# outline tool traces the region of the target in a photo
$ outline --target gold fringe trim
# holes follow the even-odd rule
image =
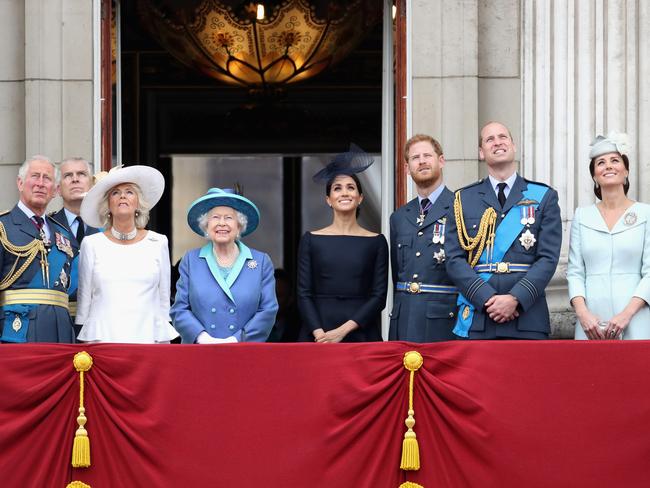
[[[421,485],[413,482],[408,482],[408,481],[403,483],[398,487],[401,488],[425,488]]]
[[[457,227],[458,241],[461,247],[468,252],[468,262],[472,268],[477,264],[484,248],[487,248],[488,260],[485,262],[491,262],[492,253],[493,251],[497,217],[496,211],[492,207],[488,207],[484,212],[481,218],[477,232],[474,237],[469,236],[464,220],[460,190],[455,192],[454,211]]]
[[[75,369],[79,372],[80,382],[80,398],[79,415],[77,418],[78,427],[75,434],[72,453],[72,466],[76,468],[87,467],[91,466],[90,455],[90,441],[85,426],[87,419],[85,415],[84,400],[84,372],[89,371],[92,366],[92,357],[87,352],[83,351],[75,354],[73,362]]]
[[[416,351],[410,351],[404,354],[403,365],[410,372],[409,377],[409,407],[407,419],[405,421],[407,429],[403,439],[400,469],[405,470],[420,470],[420,465],[419,447],[416,435],[413,429],[415,424],[413,402],[413,388],[415,372],[423,365],[423,359],[420,353]]]
[[[67,487],[65,488],[91,488],[91,486],[87,484],[80,481],[74,481],[65,486]]]

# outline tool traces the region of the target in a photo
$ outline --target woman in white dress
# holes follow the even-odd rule
[[[610,133],[607,137],[598,136],[592,144],[590,170],[594,183],[594,191],[600,202],[576,209],[571,229],[569,256],[567,275],[570,299],[578,319],[575,331],[575,339],[650,339],[650,226],[650,206],[630,199],[627,195],[629,187],[629,161],[627,155],[625,134]]]
[[[144,228],[149,220],[149,210],[159,201],[164,189],[164,177],[154,167],[136,166],[114,168],[99,179],[83,200],[80,211],[82,218],[88,225],[105,228],[103,232],[88,236],[82,241],[79,264],[78,308],[75,323],[83,326],[77,338],[82,342],[167,343],[178,335],[170,323],[170,265],[167,237]]]

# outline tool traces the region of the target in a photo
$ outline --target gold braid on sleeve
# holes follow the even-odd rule
[[[16,257],[15,261],[9,273],[0,280],[0,290],[7,290],[22,274],[31,264],[39,253],[41,254],[41,266],[47,265],[47,250],[42,240],[36,239],[25,245],[19,246],[14,244],[9,241],[4,225],[0,221],[0,243],[6,251]],[[16,269],[20,258],[26,258],[20,268]]]
[[[454,211],[457,226],[458,240],[461,247],[468,252],[468,262],[472,268],[477,264],[482,253],[483,249],[487,247],[488,257],[488,263],[491,259],[491,254],[493,250],[497,216],[496,212],[493,207],[488,207],[482,215],[476,235],[472,237],[469,236],[464,220],[460,190],[455,192]]]

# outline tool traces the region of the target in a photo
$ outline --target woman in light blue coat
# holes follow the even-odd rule
[[[598,136],[592,145],[589,170],[594,181],[594,193],[601,202],[576,209],[571,229],[569,257],[567,273],[571,303],[576,312],[578,320],[575,332],[575,339],[650,339],[650,226],[650,206],[627,198],[629,186],[629,161],[627,155],[625,134],[610,133],[607,137]]]
[[[203,247],[189,251],[181,260],[175,300],[170,312],[174,326],[180,334],[184,343],[265,342],[272,328],[278,308],[275,292],[274,268],[268,254],[249,248],[241,242],[240,238],[253,232],[259,223],[259,211],[251,201],[227,189],[213,188],[190,205],[187,218],[189,226],[194,232],[207,238],[209,242]]]

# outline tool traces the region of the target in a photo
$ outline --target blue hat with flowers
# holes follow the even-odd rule
[[[196,233],[202,236],[205,235],[198,223],[199,216],[209,212],[212,208],[220,206],[230,207],[246,216],[248,221],[246,231],[241,235],[244,236],[250,234],[257,228],[260,218],[260,214],[258,209],[255,204],[248,199],[238,194],[232,189],[210,188],[207,193],[194,201],[188,208],[187,221],[191,229]]]

